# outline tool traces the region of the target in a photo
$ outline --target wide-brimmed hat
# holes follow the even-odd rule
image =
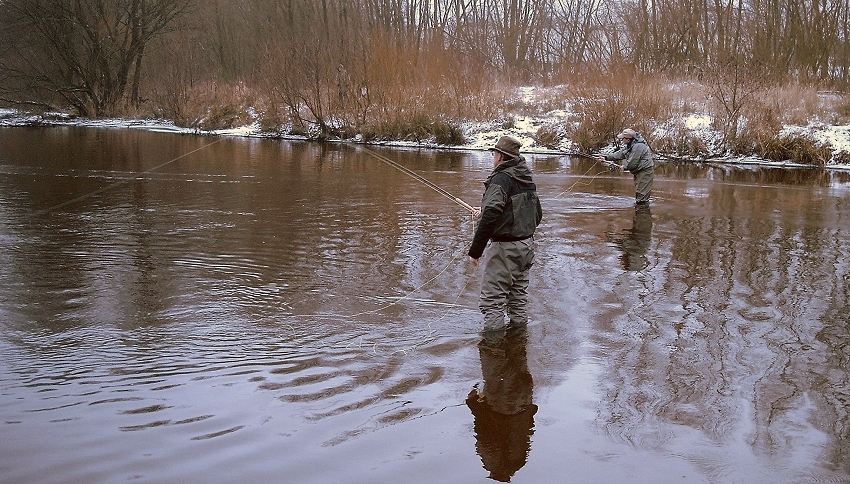
[[[638,133],[634,130],[629,128],[627,128],[617,135],[618,140],[619,139],[630,138],[636,138],[637,134]]]
[[[506,155],[512,158],[518,157],[521,144],[520,141],[510,136],[501,136],[495,146],[489,149],[491,151],[497,151]]]

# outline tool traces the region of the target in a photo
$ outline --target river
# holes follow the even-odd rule
[[[850,173],[737,166],[664,164],[657,168],[651,210],[634,210],[632,181],[586,160],[530,155],[544,210],[530,282],[530,327],[493,340],[481,339],[477,300],[480,276],[465,261],[473,223],[461,207],[356,146],[261,139],[213,138],[132,129],[0,128],[0,481],[38,483],[95,482],[493,482],[752,482],[850,482]],[[475,206],[492,163],[488,153],[373,148]]]

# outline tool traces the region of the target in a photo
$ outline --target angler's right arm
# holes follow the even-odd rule
[[[627,158],[629,151],[627,148],[623,148],[615,152],[604,156],[606,161],[610,162],[611,166],[621,170],[625,170],[625,165],[618,163]]]
[[[620,161],[626,158],[629,149],[623,148],[615,152],[604,156],[607,161]]]
[[[497,177],[493,181],[488,187],[483,198],[481,217],[474,236],[468,255],[474,259],[480,258],[487,244],[495,229],[507,202],[506,190],[499,184],[502,180]]]

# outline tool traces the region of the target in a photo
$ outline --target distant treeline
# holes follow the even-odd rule
[[[74,110],[87,117],[150,112],[189,124],[198,120],[198,106],[205,106],[205,119],[240,115],[221,106],[234,105],[234,95],[263,109],[268,123],[310,124],[327,133],[382,123],[378,130],[406,129],[393,124],[435,111],[452,116],[489,116],[499,108],[494,96],[502,85],[575,82],[578,77],[610,74],[638,76],[668,75],[700,79],[722,70],[779,83],[791,81],[843,90],[850,82],[850,0],[196,0],[0,0],[0,103]]]

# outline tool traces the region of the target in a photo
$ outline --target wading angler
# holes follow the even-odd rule
[[[479,307],[484,316],[484,331],[492,331],[506,329],[505,313],[511,326],[525,326],[528,320],[527,311],[527,292],[529,281],[529,272],[535,257],[533,235],[542,218],[542,210],[530,170],[520,152],[520,141],[508,136],[502,136],[491,150],[495,167],[485,182],[485,191],[483,195],[478,224],[468,255],[476,268],[482,255],[484,259],[484,271],[482,279]]]
[[[623,164],[616,166],[633,174],[635,189],[636,204],[649,204],[654,176],[654,158],[651,150],[643,136],[632,129],[626,128],[616,137],[626,144],[620,150],[608,155],[595,157],[601,162],[619,162]]]

